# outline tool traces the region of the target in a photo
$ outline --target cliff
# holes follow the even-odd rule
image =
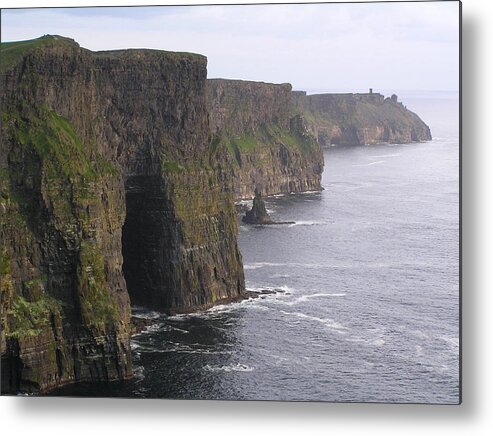
[[[323,169],[323,157],[322,152],[314,137],[308,133],[303,118],[293,110],[291,85],[219,79],[209,79],[207,83],[207,102],[213,146],[227,146],[230,166],[233,177],[233,187],[236,198],[253,198],[256,187],[265,195],[316,190],[321,190],[320,180]]]
[[[229,166],[232,173],[235,199],[253,198],[256,187],[265,195],[322,189],[320,183],[324,164],[321,148],[332,144],[341,145],[364,145],[380,143],[404,143],[431,140],[430,129],[417,115],[409,110],[393,96],[389,98],[377,93],[361,94],[328,94],[308,95],[303,91],[291,91],[291,84],[274,84],[236,80],[208,79],[207,84],[207,103],[209,114],[212,147],[225,146],[228,151]]]
[[[377,93],[361,94],[322,94],[308,95],[300,90],[293,93],[294,109],[302,114],[306,120],[308,129],[323,147],[333,144],[340,145],[364,145],[380,143],[406,143],[431,140],[431,133],[429,127],[414,113],[398,101],[396,94],[389,98]]]
[[[218,302],[237,298],[244,293],[243,269],[236,239],[237,230],[230,173],[227,169],[228,153],[221,145],[210,146],[206,96],[206,58],[198,55],[147,50],[132,50],[94,53],[79,47],[74,41],[60,37],[47,36],[37,40],[2,44],[0,61],[2,115],[0,161],[0,257],[2,393],[19,391],[38,392],[73,381],[124,379],[132,376],[130,353],[130,302],[173,313],[208,307]]]

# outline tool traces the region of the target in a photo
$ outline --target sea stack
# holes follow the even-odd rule
[[[261,191],[257,187],[255,190],[255,196],[253,201],[253,205],[251,210],[247,211],[245,215],[242,219],[243,222],[249,224],[273,224],[273,222],[268,214],[266,210],[265,203],[262,197]]]

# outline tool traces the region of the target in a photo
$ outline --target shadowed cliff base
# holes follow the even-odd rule
[[[237,227],[230,177],[224,170],[223,149],[210,150],[205,94],[206,58],[199,55],[143,50],[94,53],[81,48],[72,39],[48,36],[36,40],[2,45],[1,74],[2,137],[0,159],[1,320],[2,392],[42,392],[67,383],[131,378],[132,374],[130,343],[130,298],[151,308],[169,312],[186,311],[236,299],[245,292],[241,256],[236,242]]]

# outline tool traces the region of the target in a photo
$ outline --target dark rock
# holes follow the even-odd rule
[[[242,219],[243,222],[247,224],[258,225],[274,225],[293,224],[296,222],[282,222],[272,221],[266,210],[265,203],[262,198],[261,192],[256,188],[252,209],[246,212],[245,216]]]
[[[263,200],[261,192],[257,188],[255,191],[255,196],[253,200],[253,205],[251,209],[245,215],[242,219],[243,222],[249,224],[272,224],[273,222],[268,214],[266,210],[265,203]]]
[[[304,115],[307,121],[307,128],[310,133],[317,138],[322,147],[333,145],[367,145],[381,143],[406,143],[432,140],[429,127],[414,113],[404,107],[394,93],[389,99],[378,93],[358,94],[324,94],[308,95],[302,92],[295,92],[293,98],[295,110]]]
[[[321,190],[321,176],[324,166],[322,150],[314,137],[306,129],[305,123],[299,113],[293,111],[293,98],[290,84],[276,84],[236,80],[211,79],[207,81],[207,100],[213,144],[217,147],[224,147],[229,160],[229,170],[233,175],[233,191],[236,199],[245,199],[253,197],[256,186],[262,186],[262,191],[266,196],[276,194]]]
[[[138,334],[144,331],[149,327],[158,323],[160,321],[159,320],[155,318],[151,318],[137,317],[133,316],[131,319],[132,324],[131,329],[131,334],[134,335]]]
[[[3,44],[0,59],[0,103],[2,110],[0,154],[0,255],[2,393],[22,391],[41,392],[71,382],[132,378],[130,302],[169,313],[207,308],[219,302],[233,301],[243,296],[244,280],[241,256],[237,244],[237,218],[234,208],[231,175],[225,155],[210,151],[206,91],[206,58],[199,55],[148,50],[127,50],[93,53],[65,38],[48,36],[37,40]]]
[[[237,214],[242,214],[246,213],[249,209],[248,205],[246,204],[241,203],[237,203],[236,202],[235,207]]]
[[[251,291],[247,290],[244,295],[245,300],[246,299],[255,299],[259,298],[264,299],[269,295],[274,295],[278,293],[283,293],[283,291],[279,289],[271,290],[264,289],[266,290],[255,291]]]

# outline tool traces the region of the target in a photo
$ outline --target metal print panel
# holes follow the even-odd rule
[[[10,9],[2,9],[0,208],[2,394],[152,398],[460,404],[459,54],[460,2],[433,2]]]

